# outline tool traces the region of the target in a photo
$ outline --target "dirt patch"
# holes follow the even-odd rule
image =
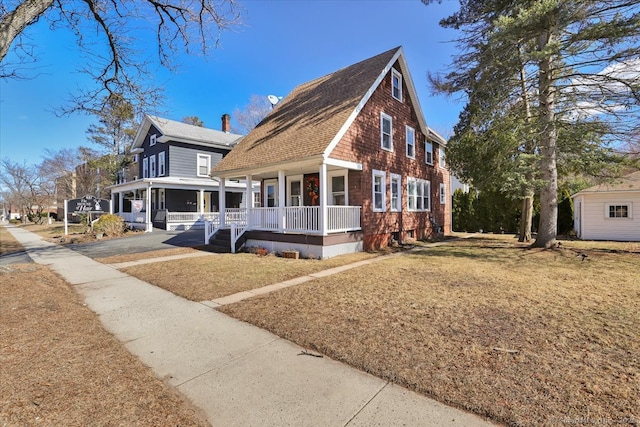
[[[84,305],[69,285],[44,267],[32,263],[0,267],[0,361],[0,425],[82,425],[101,426],[124,425],[153,425],[208,426],[203,417],[171,388],[158,379],[136,358],[126,351],[114,337],[103,329],[95,314]]]
[[[531,249],[505,236],[475,238],[415,252],[219,308],[223,312],[267,329],[304,347],[318,351],[385,379],[408,387],[444,402],[509,425],[586,425],[599,424],[638,425],[640,421],[640,268],[640,254],[629,252],[613,253],[600,251],[597,245],[546,250]],[[588,251],[584,262],[575,251]]]

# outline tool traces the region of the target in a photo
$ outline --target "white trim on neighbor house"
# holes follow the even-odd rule
[[[398,212],[402,211],[402,178],[400,174],[390,173],[390,198],[391,196],[390,205],[390,211],[394,212]]]
[[[202,177],[206,177],[210,176],[211,166],[211,155],[199,153],[197,153],[197,165],[196,172],[197,176]],[[206,168],[206,173],[204,173],[202,168]],[[204,159],[204,163],[200,162]]]
[[[148,158],[144,157],[146,158],[143,158],[143,164],[142,179],[147,178],[149,177],[148,168]]]
[[[154,155],[150,155],[149,159],[150,175],[151,178],[155,178],[156,176],[156,156]]]
[[[372,173],[372,208],[374,212],[386,212],[386,172],[377,170],[374,169]]]
[[[447,195],[446,192],[446,184],[442,183],[440,183],[440,188],[439,192],[440,200],[440,204],[442,205],[446,204]]]
[[[166,164],[165,151],[163,151],[158,153],[158,176],[165,176],[166,172]]]

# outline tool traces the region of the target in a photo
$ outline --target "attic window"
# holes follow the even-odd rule
[[[402,101],[402,76],[397,70],[393,69],[392,70],[392,96],[399,101]]]
[[[152,134],[150,137],[150,140],[149,145],[152,146],[156,144],[157,140],[157,136],[156,134]]]

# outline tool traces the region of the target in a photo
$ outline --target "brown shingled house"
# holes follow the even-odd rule
[[[232,228],[230,243],[235,251],[241,245],[266,247],[269,251],[297,250],[303,255],[324,258],[344,253],[378,248],[388,245],[392,239],[399,241],[421,238],[450,231],[449,173],[444,162],[444,139],[427,127],[402,49],[398,47],[297,87],[213,169],[212,175],[221,180],[221,187],[228,180],[252,180],[261,182],[260,199],[251,199],[253,205],[240,212],[229,212],[220,223],[209,228],[210,233],[218,236],[229,233],[221,230]],[[220,200],[221,212],[225,201]]]

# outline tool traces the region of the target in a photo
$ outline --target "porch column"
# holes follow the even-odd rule
[[[115,204],[115,198],[116,194],[113,192],[111,192],[111,196],[110,201],[111,199],[110,212],[108,213],[113,214],[114,214],[113,207]]]
[[[204,216],[204,203],[205,205],[204,198],[204,189],[200,189],[199,192],[199,196],[200,201],[199,206],[199,211],[202,217],[203,214]]]
[[[284,232],[286,226],[285,217],[286,195],[286,189],[285,191],[286,183],[285,173],[283,170],[279,170],[278,173],[278,224],[280,232]]]
[[[319,199],[320,204],[319,221],[320,231],[321,235],[327,235],[328,227],[327,195],[328,184],[327,177],[327,165],[324,163],[322,163],[319,170],[319,192],[320,190]]]
[[[124,212],[123,207],[123,193],[122,191],[118,193],[119,199],[118,210],[121,215]]]
[[[151,214],[152,216],[151,207],[151,196],[152,184],[150,181],[148,184],[146,194],[147,192],[146,203],[146,213],[145,217],[146,227],[146,232],[150,232],[152,231],[152,227]]]
[[[225,226],[225,221],[226,199],[226,178],[220,178],[219,187],[219,210],[220,226],[221,228]]]
[[[246,215],[247,227],[251,227],[251,210],[255,207],[253,193],[252,175],[247,175],[246,178]]]

